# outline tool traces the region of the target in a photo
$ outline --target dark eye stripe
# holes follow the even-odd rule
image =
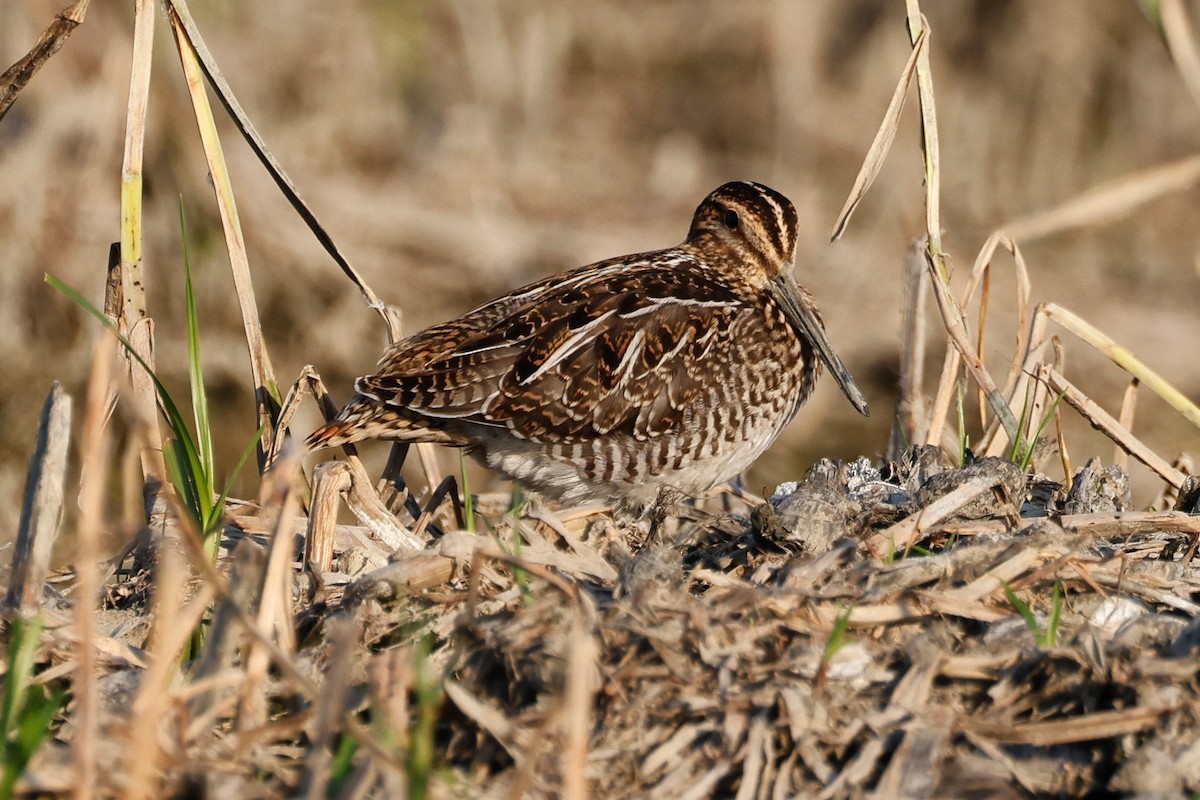
[[[765,186],[748,182],[732,182],[719,187],[706,198],[698,208],[688,235],[689,241],[704,232],[719,229],[740,232],[739,238],[756,250],[765,263],[773,265],[775,270],[790,262],[793,256],[797,233],[797,216],[793,206],[784,196]]]
[[[749,232],[753,230],[760,232],[757,238],[764,239],[762,246],[769,251],[762,256],[785,258],[787,251],[785,241],[788,232],[780,229],[776,215],[763,195],[739,201],[739,211],[742,221],[742,230]]]

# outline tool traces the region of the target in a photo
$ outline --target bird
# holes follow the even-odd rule
[[[676,247],[607,259],[542,279],[388,346],[373,374],[356,379],[354,395],[337,416],[307,438],[310,451],[372,439],[462,447],[491,469],[566,506],[605,505],[623,520],[644,514],[664,487],[694,497],[741,474],[771,445],[809,397],[825,365],[853,407],[868,417],[868,403],[829,341],[814,299],[794,278],[798,229],[797,211],[784,195],[760,183],[736,180],[716,188],[697,206],[685,241]]]

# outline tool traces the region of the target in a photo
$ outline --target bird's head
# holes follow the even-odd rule
[[[737,181],[724,184],[709,194],[696,209],[688,237],[689,242],[706,241],[708,245],[729,251],[740,268],[739,278],[758,290],[783,273],[791,273],[794,267],[798,223],[796,209],[785,196],[763,184]]]
[[[816,305],[810,294],[797,284],[794,277],[798,223],[797,213],[791,202],[780,193],[760,183],[736,181],[724,184],[709,194],[696,209],[686,243],[726,260],[726,266],[741,289],[755,295],[767,295],[778,305],[788,322],[800,337],[812,347],[827,366],[845,395],[861,414],[870,415],[865,399],[828,340]]]

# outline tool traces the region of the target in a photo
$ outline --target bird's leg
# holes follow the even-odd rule
[[[665,485],[660,487],[655,500],[649,509],[646,515],[649,521],[649,526],[647,544],[659,544],[666,540],[668,521],[674,522],[674,518],[686,497],[684,493],[673,487]],[[670,527],[675,528],[673,523]]]
[[[429,524],[433,514],[448,494],[451,500],[457,524],[460,529],[465,529],[466,525],[463,508],[459,496],[457,478],[450,474],[438,484],[431,494],[413,529],[415,535],[420,536]],[[434,536],[441,536],[439,532]]]
[[[415,520],[419,515],[420,509],[412,499],[407,487],[400,474],[401,469],[407,457],[409,450],[409,442],[394,442],[389,452],[388,459],[375,488],[387,507],[394,513],[398,514],[402,505],[408,509]],[[413,513],[414,508],[417,513]]]
[[[744,474],[740,473],[730,480],[726,491],[720,493],[722,512],[727,515],[733,512],[731,499],[745,492],[745,485]]]
[[[754,508],[765,502],[764,498],[745,490],[744,481],[744,476],[740,475],[735,479],[726,484],[719,485],[707,491],[698,499],[706,499],[718,495],[722,501],[722,507],[725,514],[732,514],[734,510],[730,501],[734,499],[738,500],[748,509]]]

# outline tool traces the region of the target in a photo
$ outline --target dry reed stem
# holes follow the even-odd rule
[[[1118,418],[1119,424],[1127,430],[1132,430],[1136,412],[1139,381],[1135,376],[1126,387],[1123,393],[1121,406]],[[1125,450],[1118,446],[1114,448],[1113,465],[1125,469],[1128,465],[1128,455]]]
[[[344,495],[353,513],[382,541],[391,549],[419,550],[425,545],[420,538],[399,523],[378,489],[372,483],[353,445],[344,445],[345,462],[330,461],[319,466],[314,474],[313,495],[314,513],[310,513],[306,543],[306,559],[315,559],[320,568],[317,574],[326,571],[332,558],[332,537],[337,514],[337,498]],[[306,364],[290,388],[281,406],[278,421],[279,431],[287,429],[305,394],[311,394],[317,401],[324,419],[329,422],[337,415],[338,409],[315,368]],[[436,447],[423,443],[416,446],[429,479],[436,477]],[[269,466],[278,459],[285,441],[282,434],[266,455],[266,462]],[[431,489],[440,485],[433,482]]]
[[[196,543],[192,546],[193,566],[197,567],[203,580],[202,585],[210,586],[215,595],[223,601],[231,613],[231,620],[236,622],[242,629],[270,654],[272,662],[287,680],[293,683],[296,689],[311,700],[319,693],[319,688],[304,671],[299,668],[291,657],[281,649],[269,632],[260,628],[255,620],[251,618],[248,611],[237,603],[237,599],[230,587],[228,582],[206,558],[198,550],[200,545]]]
[[[1182,393],[1125,348],[1082,318],[1056,303],[1045,303],[1039,306],[1038,312],[1062,326],[1111,360],[1116,365],[1144,384],[1152,391],[1157,394],[1192,424],[1200,429],[1200,408]]]
[[[448,699],[467,717],[485,731],[516,761],[520,761],[522,746],[517,742],[521,732],[501,713],[481,701],[465,688],[452,679],[446,679],[443,684],[443,689]]]
[[[504,551],[493,539],[463,531],[446,533],[436,545],[436,551],[442,555],[460,562],[482,559],[496,560],[521,569],[544,579],[574,601],[578,599],[580,589],[578,585],[564,579],[548,568],[562,571],[566,575],[585,580],[592,578],[604,580],[607,575],[610,580],[614,570],[609,564],[598,565],[552,547],[523,547],[520,558]]]
[[[454,572],[455,561],[436,552],[426,551],[419,553],[406,555],[357,579],[354,583],[347,587],[344,597],[352,598],[369,593],[382,583],[391,587],[399,594],[411,594],[443,585],[452,579]]]
[[[924,158],[927,245],[925,249],[926,262],[930,271],[935,297],[947,331],[992,410],[1012,439],[1016,438],[1017,423],[978,354],[970,344],[966,329],[966,319],[962,309],[954,300],[948,286],[949,274],[941,241],[940,200],[940,160],[935,99],[928,53],[926,48],[918,58],[916,68],[917,82],[921,111],[922,151]],[[914,43],[928,35],[928,22],[921,13],[918,0],[905,0],[910,41]]]
[[[847,198],[836,219],[830,238],[831,243],[842,236],[853,213],[878,175],[894,141],[905,100],[911,85],[918,58],[925,52],[926,33],[923,29],[916,39],[875,137],[867,152]]]
[[[160,745],[160,727],[171,699],[168,687],[178,668],[180,654],[214,598],[214,586],[202,582],[197,588],[196,593],[185,605],[181,604],[179,594],[186,585],[186,573],[179,555],[169,543],[160,538],[158,542],[158,562],[155,573],[153,625],[149,650],[152,659],[149,668],[141,675],[138,693],[132,705],[128,727],[125,796],[132,798],[151,798],[160,796],[156,778],[159,762],[163,755]]]
[[[950,404],[956,393],[956,388],[959,382],[959,374],[961,363],[961,356],[958,350],[952,347],[947,347],[932,404],[926,434],[921,441],[927,445],[939,445],[946,434],[946,422],[950,409]]]
[[[142,261],[143,228],[142,221],[142,196],[144,147],[149,89],[152,67],[154,23],[154,0],[135,0],[134,35],[129,96],[127,114],[121,189],[122,212],[121,219],[121,289],[123,325],[120,329],[125,332],[146,315],[146,300]]]
[[[763,784],[767,782],[767,761],[764,751],[770,734],[766,714],[760,713],[753,717],[746,739],[746,756],[743,763],[741,783],[735,796],[735,800],[754,800],[765,788]]]
[[[262,584],[267,554],[263,548],[252,542],[243,541],[234,547],[225,563],[234,597],[232,601],[219,603],[212,609],[211,619],[203,637],[203,648],[199,654],[193,654],[193,663],[189,671],[189,679],[192,683],[211,684],[214,676],[234,669],[245,680],[245,659],[239,659],[239,645],[244,644],[240,629],[232,620],[234,603],[240,608],[250,608]],[[192,742],[212,729],[219,719],[226,716],[235,718],[242,694],[239,684],[234,690],[223,692],[214,687],[208,691],[187,693],[190,698],[186,706],[189,720],[183,736],[185,742]]]
[[[1017,439],[1017,421],[1003,396],[980,359],[968,336],[963,313],[950,292],[949,287],[940,276],[935,256],[926,250],[925,259],[939,310],[945,327],[954,346],[985,397],[987,404],[996,416],[1011,439]]]
[[[85,477],[80,496],[80,516],[77,528],[77,551],[74,570],[77,582],[74,608],[78,641],[77,668],[71,684],[76,702],[77,732],[73,750],[74,764],[75,796],[84,800],[91,797],[96,785],[97,765],[98,698],[96,693],[95,614],[98,592],[97,567],[100,535],[104,525],[104,492],[107,481],[111,445],[106,423],[108,400],[112,378],[112,363],[116,355],[114,340],[102,333],[93,346],[92,368],[88,383],[82,443],[82,470]]]
[[[335,531],[340,501],[351,485],[350,468],[345,466],[337,466],[345,462],[332,461],[317,465],[313,475],[313,494],[307,521],[307,529],[305,539],[305,564],[318,576],[330,570],[334,555]]]
[[[894,707],[911,714],[919,714],[928,709],[934,683],[949,657],[947,653],[940,653],[918,655],[904,675],[897,683],[889,703],[889,708]]]
[[[1030,779],[1017,761],[1009,756],[1007,751],[1002,748],[992,740],[976,734],[970,730],[960,728],[965,739],[981,752],[1006,769],[1008,774],[1031,796],[1037,796],[1041,787]]]
[[[1066,546],[1051,546],[1040,548],[1027,548],[988,570],[986,574],[961,587],[941,593],[943,599],[952,602],[977,602],[1003,590],[1005,584],[1011,584],[1022,575],[1048,562],[1059,559],[1071,552]]]
[[[28,617],[36,613],[50,567],[51,553],[60,531],[64,509],[64,495],[72,411],[72,400],[55,380],[44,403],[39,423],[34,451],[29,466],[5,603],[7,612],[16,612]]]
[[[151,368],[155,365],[153,347],[153,323],[147,318],[145,281],[142,256],[143,244],[143,167],[147,112],[152,63],[155,14],[154,0],[135,0],[132,60],[121,179],[120,292],[122,305],[118,328],[130,341],[135,351]],[[157,416],[157,393],[149,374],[136,359],[128,358],[127,367],[131,379],[135,412],[149,424],[150,440],[141,453],[143,479],[148,482],[152,476],[166,474],[162,453],[162,436]],[[161,501],[157,497],[145,499],[148,505],[161,507]]]
[[[338,409],[315,367],[310,364],[304,366],[281,403],[277,423],[280,432],[289,429],[293,418],[305,396],[310,395],[316,400],[325,422],[332,421],[338,413]],[[271,465],[279,455],[286,441],[286,437],[278,436],[267,454],[267,466]],[[354,455],[353,445],[348,445],[350,449],[346,451],[349,455]]]
[[[1016,281],[1017,333],[1016,354],[1027,353],[1032,336],[1030,325],[1031,284],[1026,263],[1016,243],[1002,231],[995,231],[988,238],[978,253],[958,304],[961,310],[969,305],[978,287],[990,276],[995,252],[1001,246],[1013,256],[1013,268]],[[943,367],[936,393],[925,443],[934,445],[941,439],[945,422],[948,417],[961,361],[961,355],[956,348],[948,348],[943,360]],[[997,435],[1000,425],[1000,419],[997,415],[989,425],[984,421],[985,433],[977,443],[986,455],[999,455],[1005,440]],[[1023,376],[1018,355],[1011,364],[1001,392],[1007,397],[1010,409],[1020,390],[1018,385]],[[986,293],[981,296],[978,329],[978,351],[982,352],[987,303]],[[984,412],[985,404],[981,397],[980,412]]]
[[[1040,461],[1038,457],[1039,434],[1043,432],[1043,423],[1047,420],[1048,408],[1050,401],[1049,385],[1044,381],[1036,381],[1032,384],[1031,397],[1028,413],[1026,419],[1026,428],[1023,435],[1031,456],[1030,463],[1036,471]],[[1052,406],[1057,411],[1057,401]]]
[[[237,127],[287,199],[329,254],[358,288],[371,309],[379,313],[387,329],[389,344],[400,340],[400,321],[398,312],[382,302],[352,266],[311,210],[300,197],[294,185],[250,121],[222,74],[193,21],[185,0],[163,0],[178,38],[188,43],[188,48],[198,60],[198,65]]]
[[[20,93],[32,78],[63,45],[78,26],[84,22],[90,0],[77,0],[73,4],[60,11],[29,52],[0,75],[0,121],[4,117]]]
[[[1200,106],[1200,50],[1197,46],[1195,34],[1192,30],[1185,5],[1181,0],[1159,0],[1159,19],[1163,36],[1185,86],[1198,106]]]
[[[896,416],[889,442],[887,458],[894,461],[910,444],[926,441],[929,434],[929,421],[928,404],[923,394],[924,376],[924,362],[926,350],[926,275],[920,246],[915,241],[905,255],[903,289],[904,303]]]
[[[311,365],[307,365],[302,369],[301,376],[291,386],[280,404],[280,410],[276,420],[277,428],[280,432],[273,442],[271,450],[265,453],[265,466],[263,472],[264,477],[271,470],[286,446],[294,441],[284,434],[290,431],[292,420],[299,409],[300,403],[309,390],[302,386],[306,378],[306,373],[316,374]],[[260,485],[260,492],[265,491],[264,487]]]
[[[1134,535],[1170,531],[1175,531],[1200,534],[1200,515],[1177,511],[1152,511],[1148,512],[1120,512],[1065,515],[1058,520],[1064,530],[1097,538],[1127,538]]]
[[[342,462],[330,462],[347,464],[346,468],[329,468],[346,471],[350,479],[350,484],[345,496],[347,505],[358,519],[374,534],[375,538],[392,550],[416,551],[424,548],[425,542],[400,523],[383,502],[362,465],[357,459],[349,460]]]
[[[1074,479],[1074,472],[1067,445],[1064,428],[1062,421],[1062,403],[1055,405],[1054,417],[1056,433],[1056,443],[1064,473],[1064,487],[1068,492],[1072,487],[1072,483]],[[1048,384],[1048,372],[1039,369],[1039,378],[1043,380]]]
[[[536,510],[528,514],[528,520],[543,524],[563,540],[593,575],[605,582],[615,582],[619,576],[615,568],[593,547],[579,538],[558,515],[546,511]],[[521,521],[521,531],[528,531],[529,527]]]
[[[1016,421],[997,389],[976,350],[969,344],[962,307],[955,303],[946,284],[949,278],[941,242],[940,201],[940,162],[935,102],[926,41],[929,34],[928,22],[921,13],[917,0],[906,0],[907,21],[913,52],[875,141],[869,150],[863,167],[834,229],[834,239],[840,234],[855,206],[870,183],[870,177],[876,174],[893,136],[904,92],[915,70],[921,111],[922,149],[925,164],[927,263],[932,273],[935,294],[944,322],[955,346],[961,352],[985,400],[1013,440],[1017,437]],[[945,408],[949,405],[947,386],[953,383],[955,368],[949,360],[943,369],[940,392]],[[938,423],[925,439],[934,444],[941,435],[941,427]]]
[[[1091,224],[1119,215],[1166,192],[1185,189],[1200,179],[1200,157],[1192,157],[1165,166],[1136,173],[1085,192],[1053,209],[1012,223],[993,233],[977,258],[970,285],[960,305],[966,306],[982,265],[989,262],[996,246],[1002,244],[1013,254],[1018,276],[1018,308],[1023,320],[1029,299],[1028,274],[1016,243],[1017,238],[1026,241],[1073,227]],[[1128,372],[1146,382],[1192,423],[1200,426],[1200,410],[1185,397],[1107,336],[1056,304],[1046,302],[1035,313],[1032,327],[1018,322],[1018,353],[1025,353],[1023,371],[1018,366],[1022,359],[1014,359],[1004,391],[1012,403],[1021,391],[1026,375],[1034,369],[1031,347],[1039,346],[1042,327],[1038,318],[1043,315],[1054,319],[1110,358]],[[952,397],[960,348],[947,355],[935,399],[930,430],[925,443],[935,444],[940,440]],[[995,419],[983,437],[989,456],[999,453],[1005,441],[1000,432],[1000,419]]]
[[[563,797],[569,800],[584,800],[588,795],[587,767],[588,763],[588,747],[592,726],[592,708],[595,698],[598,650],[594,637],[593,626],[594,620],[585,620],[581,613],[573,620],[568,643],[566,677],[563,693],[562,724],[564,742],[562,754]]]
[[[934,285],[935,296],[951,339],[968,366],[983,397],[981,409],[985,404],[991,408],[1010,441],[1017,440],[1018,430],[1011,409],[992,381],[979,354],[983,350],[972,348],[966,336],[965,320],[960,305],[956,305],[943,282],[947,276],[940,244],[940,226],[938,222],[937,139],[931,76],[927,57],[918,60],[916,71],[922,111],[923,150],[925,154],[926,178],[927,224],[929,240],[927,259]],[[1117,197],[1110,191],[1099,191],[1088,195],[1077,202],[1060,208],[1057,214],[1044,215],[1030,223],[1009,225],[1011,240],[1034,233],[1055,230],[1057,226],[1095,218],[1098,214],[1127,209],[1138,201],[1182,185],[1189,185],[1200,173],[1200,162],[1194,164],[1189,160],[1146,173],[1141,173],[1119,182],[1124,197]],[[934,412],[949,406],[949,387],[957,371],[951,355],[944,366]],[[911,40],[924,36],[927,22],[921,17],[917,0],[908,0],[907,7]],[[1196,407],[1176,392],[1167,400],[1196,424],[1200,425],[1200,410],[1195,417],[1188,416]],[[940,437],[943,414],[936,416],[927,441],[934,444]],[[986,301],[982,301],[980,335],[986,312]],[[1027,284],[1019,284],[1019,292],[1027,289]],[[1019,337],[1026,326],[1018,327]],[[1184,402],[1189,410],[1182,410]]]
[[[242,229],[229,174],[196,54],[176,17],[171,15],[172,28],[188,88],[220,215],[248,350],[254,387],[258,422],[263,432],[258,444],[260,473],[265,468],[267,455],[275,449],[274,440],[284,434],[276,429],[276,412],[280,397],[269,355],[262,332]]]
[[[1059,720],[1005,725],[985,723],[966,719],[962,720],[962,725],[977,735],[983,735],[995,741],[1010,744],[1021,744],[1042,747],[1076,743],[1136,733],[1158,724],[1164,716],[1176,710],[1176,706],[1140,707],[1092,713]]]
[[[295,543],[291,523],[299,507],[299,494],[292,478],[300,467],[295,460],[286,459],[278,463],[270,475],[275,497],[271,506],[278,509],[273,533],[270,542],[266,567],[262,574],[256,623],[261,630],[273,632],[282,651],[293,657],[295,653],[295,637],[291,613],[291,565]],[[258,690],[267,673],[269,662],[269,653],[252,641],[246,659],[246,673],[239,706],[239,729],[265,724],[267,720],[266,698]]]
[[[1021,366],[1022,354],[1027,353],[1032,339],[1031,321],[1032,317],[1032,286],[1026,263],[1020,249],[1012,238],[998,230],[990,235],[978,255],[961,302],[963,308],[969,303],[973,288],[980,276],[990,277],[994,254],[997,247],[1003,247],[1012,256],[1015,281],[1017,318],[1015,327],[1016,335],[1014,355],[1004,382],[1002,393],[1008,400],[1009,408],[1018,400],[1017,385],[1022,375]],[[992,421],[980,443],[988,454],[998,453],[1006,440],[1000,436],[1001,427],[998,418]],[[983,309],[987,301],[981,296],[981,311],[978,323],[980,352],[983,352],[983,340],[985,320]]]
[[[939,277],[948,278],[943,260],[941,240],[942,226],[940,216],[940,153],[935,98],[928,45],[918,55],[916,69],[919,102],[921,111],[922,151],[924,159],[926,214],[926,232],[929,239],[929,252],[939,268]],[[928,21],[921,12],[918,0],[905,0],[907,23],[910,41],[914,47],[931,34]]]
[[[1140,206],[1168,193],[1186,190],[1200,180],[1200,155],[1194,155],[1160,166],[1134,172],[1084,191],[1048,210],[1014,220],[1002,227],[1012,239],[1023,243],[1071,229],[1114,220]]]
[[[1108,589],[1141,598],[1150,603],[1173,609],[1193,618],[1200,615],[1200,605],[1180,597],[1177,591],[1180,587],[1179,582],[1164,580],[1158,576],[1145,574],[1134,576],[1125,574],[1121,566],[1110,565],[1104,570],[1093,570],[1091,576],[1096,583]]]
[[[877,558],[888,554],[895,555],[906,553],[910,547],[921,539],[929,528],[951,515],[968,503],[997,485],[1001,478],[997,473],[975,476],[960,486],[902,520],[866,540],[865,547]]]
[[[230,620],[235,622],[260,646],[270,655],[271,661],[282,675],[302,695],[312,702],[322,690],[296,663],[293,657],[282,649],[268,631],[264,631],[243,607],[239,605],[228,582],[205,556],[200,539],[193,530],[193,535],[186,537],[193,564],[199,572],[202,579],[201,585],[206,593],[210,590],[225,603],[225,607],[230,611]],[[367,749],[388,760],[388,749],[379,743],[373,735],[354,720],[353,715],[344,718],[345,730]],[[184,516],[181,521],[186,525],[190,521]],[[211,595],[206,595],[211,603]]]
[[[338,731],[346,712],[346,700],[353,668],[353,658],[357,651],[362,626],[355,618],[340,616],[329,620],[329,632],[331,661],[327,666],[320,693],[315,697],[315,715],[307,731],[311,743],[305,761],[307,798],[317,800],[325,797],[325,790],[329,780],[333,738]]]
[[[422,469],[431,493],[440,486],[446,477],[439,464],[438,451],[434,445],[427,443],[418,443],[416,447]]]
[[[1065,401],[1074,408],[1097,429],[1177,489],[1182,486],[1185,476],[1147,446],[1055,370],[1049,369],[1046,376],[1054,393],[1062,393]]]
[[[954,722],[954,714],[948,709],[942,709],[931,715],[931,722],[913,722],[906,726],[903,738],[898,746],[874,791],[874,797],[901,800],[920,800],[937,796],[944,761],[950,753],[952,740],[957,731]]]
[[[987,270],[983,273],[980,285],[980,301],[975,325],[976,331],[975,347],[982,365],[986,366],[985,334],[990,297],[991,271]],[[976,390],[980,429],[986,430],[988,426],[988,419],[986,399],[982,387],[977,386]],[[967,303],[960,303],[961,308],[966,309]]]
[[[386,651],[370,653],[366,666],[366,678],[373,708],[380,714],[382,726],[393,734],[396,745],[401,748],[411,748],[411,724],[412,716],[409,700],[416,678],[413,662],[413,650],[409,647],[398,647]],[[389,762],[377,763],[384,797],[409,797],[407,771]]]

